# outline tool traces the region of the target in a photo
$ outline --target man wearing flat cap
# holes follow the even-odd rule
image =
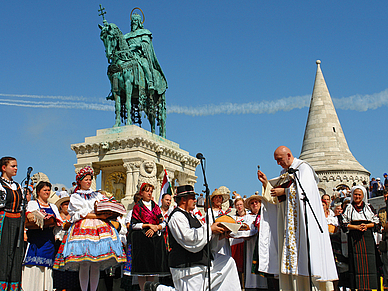
[[[174,283],[175,290],[186,291],[208,290],[207,266],[208,256],[206,248],[207,242],[207,229],[206,224],[202,225],[200,221],[190,213],[195,207],[196,200],[193,186],[189,185],[177,186],[177,194],[174,199],[178,205],[169,216],[168,225],[170,250],[168,262]],[[229,256],[217,256],[217,258],[211,262],[211,290],[241,290],[235,261]],[[212,224],[209,230],[210,243],[213,245],[226,230],[217,222]],[[169,287],[160,285],[153,289],[149,289],[158,291],[167,290],[173,290]]]

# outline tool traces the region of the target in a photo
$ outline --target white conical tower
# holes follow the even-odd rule
[[[346,185],[351,187],[353,183],[362,184],[362,181],[369,181],[370,174],[355,158],[350,151],[330,95],[320,67],[321,61],[316,60],[317,69],[313,91],[310,106],[300,158],[307,161],[314,168],[320,179],[319,188],[322,193],[332,194],[332,189],[336,188],[340,185]]]

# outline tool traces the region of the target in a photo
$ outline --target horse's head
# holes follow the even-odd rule
[[[99,28],[101,29],[100,37],[104,44],[105,48],[106,56],[108,60],[109,64],[110,63],[114,56],[115,50],[119,50],[118,45],[118,39],[117,30],[120,30],[119,29],[115,24],[104,21],[104,26],[103,26],[99,24]]]

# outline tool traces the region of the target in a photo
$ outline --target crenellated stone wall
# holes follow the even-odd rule
[[[369,172],[353,171],[332,171],[326,170],[328,171],[316,171],[317,174],[320,180],[318,187],[320,191],[321,195],[326,194],[332,195],[333,193],[332,189],[337,189],[340,185],[345,185],[351,188],[354,181],[358,185],[362,185],[362,181],[366,181],[367,185],[369,185]]]

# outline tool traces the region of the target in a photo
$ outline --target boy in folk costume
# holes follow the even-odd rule
[[[207,266],[208,256],[206,249],[207,242],[207,226],[202,224],[197,218],[190,213],[195,207],[196,202],[194,188],[190,185],[177,186],[177,193],[175,199],[178,206],[174,209],[169,218],[168,224],[169,238],[171,250],[169,254],[169,264],[175,288],[164,286],[154,282],[147,282],[145,286],[145,290],[169,291],[173,290],[184,291],[189,291],[208,290]],[[211,289],[220,291],[241,290],[237,269],[234,259],[230,256],[218,254],[211,263]],[[220,237],[225,234],[225,230],[218,222],[214,222],[209,230],[209,235],[211,246],[216,245]]]

